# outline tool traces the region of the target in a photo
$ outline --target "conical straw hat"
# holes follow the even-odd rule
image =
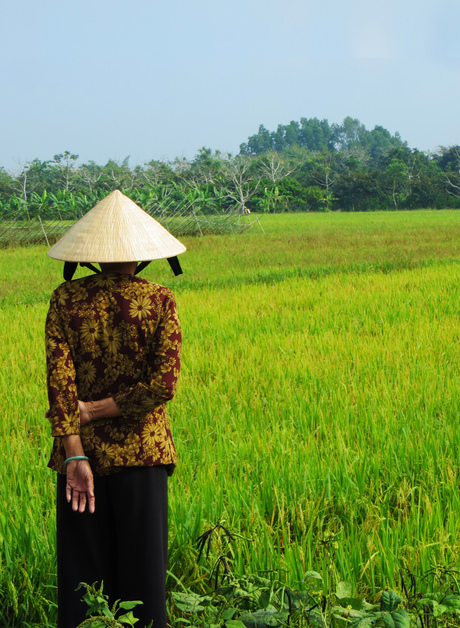
[[[110,262],[147,261],[174,257],[186,251],[186,247],[166,230],[165,228],[120,191],[116,190],[103,199],[74,225],[70,229],[49,251],[48,255],[55,259],[71,262]]]

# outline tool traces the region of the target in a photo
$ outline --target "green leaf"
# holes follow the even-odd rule
[[[333,625],[338,628],[348,628],[349,624],[349,619],[336,614],[332,614],[333,621]]]
[[[117,618],[118,622],[132,626],[134,626],[135,623],[139,621],[138,619],[134,617],[134,616],[131,610],[129,612],[125,614],[118,617]]]
[[[460,611],[460,594],[449,594],[444,597],[441,601],[442,605],[446,607],[450,612],[456,612]]]
[[[396,610],[403,601],[404,600],[393,591],[388,589],[388,590],[383,591],[382,595],[381,604],[381,610],[389,612]]]
[[[393,619],[395,628],[410,628],[410,617],[406,610],[402,609],[397,609],[391,613],[392,619]]]
[[[259,598],[259,605],[263,608],[267,608],[270,603],[270,591],[264,590],[261,594]]]
[[[230,619],[225,622],[225,627],[228,628],[246,628],[245,624],[238,620],[236,620]]]
[[[346,609],[350,606],[353,610],[360,611],[370,611],[375,610],[379,606],[370,604],[364,599],[360,598],[352,598],[344,597],[346,598],[341,598],[337,600],[338,607],[342,607],[342,608]]]
[[[144,603],[141,601],[126,601],[120,603],[119,606],[120,609],[130,610],[136,606],[138,605],[142,605]]]
[[[321,581],[323,580],[321,575],[318,573],[314,571],[309,571],[304,574],[304,580],[311,579],[316,579]]]
[[[431,601],[431,606],[433,614],[433,616],[437,618],[442,616],[445,612],[448,612],[448,608],[444,605],[439,603],[434,600]]]
[[[403,609],[397,609],[391,612],[382,611],[374,613],[373,616],[380,626],[383,624],[384,628],[410,628],[410,617],[407,612]]]
[[[316,603],[312,595],[307,591],[293,591],[289,593],[289,597],[292,607],[296,609],[302,608],[306,606],[310,607]]]
[[[347,618],[351,618],[358,619],[366,616],[367,612],[363,610],[351,609],[340,606],[334,606],[331,610],[335,617]]]
[[[237,611],[237,609],[235,608],[226,608],[222,613],[222,618],[225,620],[231,620]]]
[[[376,621],[377,617],[368,615],[367,615],[362,618],[358,619],[350,624],[349,625],[350,628],[371,628],[374,624]]]
[[[247,613],[239,617],[246,627],[263,628],[267,626],[275,627],[286,623],[289,613],[288,611],[277,611],[264,609],[260,609],[253,613]]]
[[[207,602],[211,601],[211,598],[204,596],[198,596],[197,594],[191,593],[173,592],[172,597],[176,605],[181,611],[189,613],[196,613],[204,610],[203,602]]]
[[[341,599],[344,598],[351,598],[352,590],[352,586],[350,583],[341,581],[337,585],[335,594],[337,598]]]
[[[387,612],[384,613],[380,615],[383,622],[384,627],[387,628],[395,628],[395,623],[391,614]]]
[[[423,605],[427,604],[431,604],[433,600],[439,602],[443,601],[443,600],[445,596],[443,593],[425,593],[423,598],[417,601]]]

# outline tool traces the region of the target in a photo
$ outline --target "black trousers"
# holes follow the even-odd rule
[[[140,600],[144,603],[135,607],[133,614],[140,620],[136,627],[143,628],[153,620],[155,628],[166,628],[165,580],[166,576],[168,530],[167,472],[163,466],[151,467],[130,467],[108,476],[95,477],[95,494],[96,506],[94,514],[73,512],[65,497],[66,476],[58,474],[57,491],[58,628],[74,628],[85,619],[88,607],[81,600],[85,589],[75,590],[81,581],[90,584],[104,582],[104,591],[109,597],[109,605],[118,599],[122,601]]]

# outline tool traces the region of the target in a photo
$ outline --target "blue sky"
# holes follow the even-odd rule
[[[172,159],[177,156],[192,157],[201,146],[233,153],[262,123],[272,131],[279,124],[306,117],[328,118],[329,122],[341,122],[347,114],[360,120],[369,129],[378,124],[400,134],[412,147],[434,151],[438,145],[460,144],[459,98],[460,94],[460,3],[456,0],[322,0],[318,3],[307,0],[81,0],[72,3],[67,0],[1,0],[2,21],[0,91],[0,164],[14,173],[29,159],[51,159],[54,154],[67,150],[79,154],[81,163],[91,159],[103,164],[110,158],[121,160],[129,155],[131,166],[152,159]]]

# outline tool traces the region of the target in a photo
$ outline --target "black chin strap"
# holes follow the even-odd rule
[[[170,258],[166,258],[175,276],[183,274],[183,272],[178,259],[177,256]],[[136,275],[146,268],[151,262],[149,261],[143,261],[138,264],[135,274]]]
[[[167,258],[167,260],[175,276],[177,276],[184,273],[183,272],[178,259],[177,256],[171,258]]]
[[[146,268],[150,263],[150,261],[145,261],[138,263],[138,264],[134,274],[136,275]]]
[[[64,267],[63,276],[65,281],[71,281],[76,270],[78,266],[78,262],[65,262]],[[81,266],[89,269],[96,273],[102,272],[91,263],[80,263]]]
[[[71,281],[76,270],[78,266],[78,262],[65,262],[64,267],[64,273],[63,271],[65,281]],[[167,258],[167,260],[175,276],[177,276],[183,273],[178,258],[177,257]],[[135,274],[136,275],[146,268],[150,263],[150,261],[143,261],[137,265],[136,269]],[[91,263],[81,263],[80,261],[80,266],[85,267],[91,270],[96,273],[102,272]]]
[[[68,262],[66,261],[64,265],[64,271],[63,273],[65,282],[66,281],[70,281],[72,278],[77,268],[78,264],[78,262]]]

